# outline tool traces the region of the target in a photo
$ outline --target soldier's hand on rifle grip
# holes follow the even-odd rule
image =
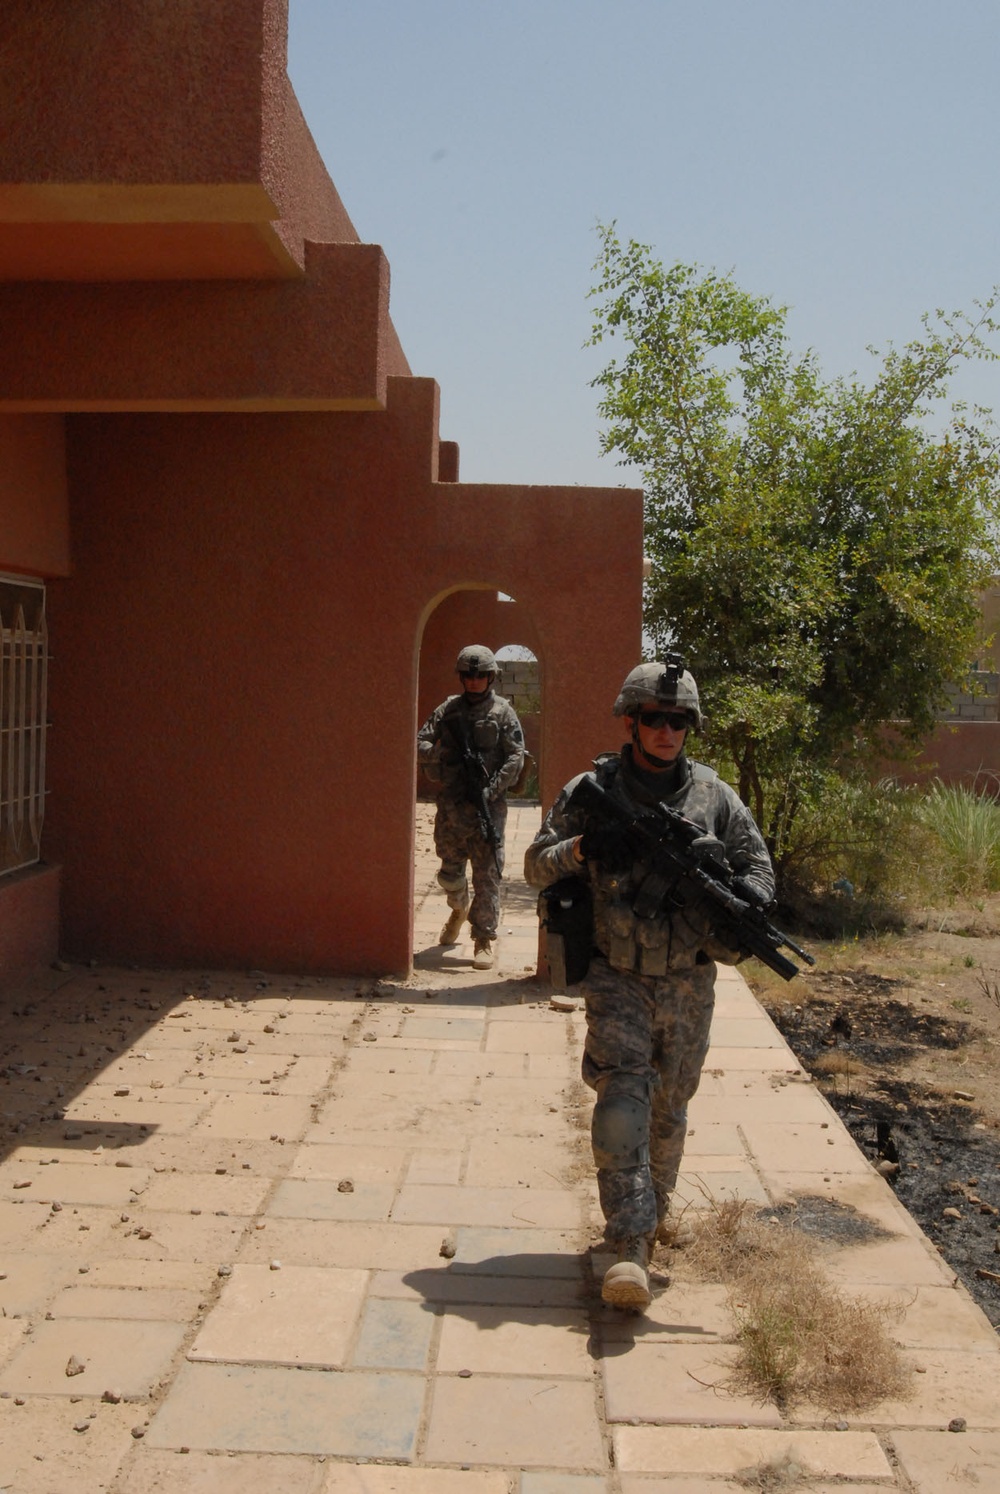
[[[710,859],[724,867],[728,866],[723,842],[714,835],[706,833],[691,840],[690,848],[701,860]]]
[[[593,823],[588,825],[578,843],[579,851],[585,861],[594,860],[607,870],[626,870],[635,860],[627,829],[621,825]]]

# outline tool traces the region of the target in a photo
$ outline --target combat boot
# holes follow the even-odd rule
[[[457,943],[460,930],[467,916],[467,910],[459,908],[452,910],[442,930],[438,941],[440,945],[453,945]]]
[[[694,1243],[695,1233],[693,1226],[682,1214],[678,1214],[669,1209],[658,1219],[655,1236],[655,1242],[671,1249],[683,1249]]]
[[[474,968],[483,970],[492,968],[494,961],[494,954],[491,940],[476,938],[474,942],[474,951],[473,964]]]
[[[617,1260],[605,1274],[602,1286],[602,1299],[605,1303],[622,1309],[641,1312],[649,1306],[652,1299],[649,1284],[649,1239],[645,1236],[630,1236],[617,1242]]]

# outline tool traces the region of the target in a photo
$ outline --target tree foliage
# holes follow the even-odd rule
[[[882,729],[891,721],[904,742],[915,743],[932,727],[947,685],[965,678],[980,641],[977,594],[1000,567],[1000,461],[986,410],[951,405],[942,434],[931,434],[928,417],[946,398],[950,376],[963,359],[996,357],[989,345],[997,293],[970,317],[959,312],[923,318],[923,337],[881,355],[874,380],[823,379],[814,354],[793,356],[786,332],[786,309],[742,290],[731,277],[682,263],[665,268],[646,245],[621,241],[612,225],[601,227],[592,345],[618,338],[624,349],[598,376],[603,449],[641,470],[646,496],[646,549],[653,566],[646,593],[645,626],[656,649],[678,648],[696,674],[710,716],[710,745],[732,763],[734,779],[778,850],[807,781],[885,748]]]

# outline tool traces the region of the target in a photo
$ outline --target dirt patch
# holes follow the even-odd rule
[[[818,964],[786,984],[751,961],[744,968],[748,980],[805,1068],[809,1071],[857,1141],[993,1323],[1000,1326],[1000,898],[980,904],[928,912],[904,933],[843,941],[812,941]]]

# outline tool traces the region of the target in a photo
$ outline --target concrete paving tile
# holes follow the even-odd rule
[[[140,1051],[129,1051],[111,1062],[103,1072],[103,1079],[114,1086],[135,1084],[147,1088],[155,1083],[170,1088],[178,1085],[191,1066],[191,1055],[189,1050],[160,1048],[147,1057]]]
[[[972,1430],[1000,1431],[1000,1400],[997,1387],[1000,1382],[1000,1345],[999,1341],[989,1349],[969,1352],[962,1348],[907,1351],[904,1357],[911,1364],[919,1364],[924,1372],[913,1376],[910,1394],[899,1400],[886,1401],[857,1416],[846,1413],[844,1419],[853,1424],[878,1428],[919,1427],[945,1429],[953,1418],[964,1417]],[[817,1420],[815,1412],[810,1416],[800,1407],[788,1420],[793,1421]]]
[[[478,1051],[462,1051],[452,1049],[438,1052],[433,1063],[434,1075],[450,1076],[465,1075],[481,1075],[485,1077],[499,1077],[520,1078],[527,1077],[527,1056],[520,1053],[486,1053]]]
[[[393,1205],[395,1189],[392,1183],[372,1183],[356,1180],[350,1190],[341,1191],[338,1183],[331,1179],[310,1179],[288,1178],[279,1183],[267,1207],[267,1213],[270,1217],[323,1219],[386,1220]]]
[[[477,1272],[481,1274],[560,1278],[579,1282],[583,1277],[585,1260],[582,1250],[580,1232],[524,1229],[497,1229],[462,1227],[456,1231],[454,1257],[450,1266],[453,1271]]]
[[[703,1155],[714,1154],[745,1155],[746,1150],[741,1138],[739,1127],[732,1123],[723,1124],[693,1123],[688,1126],[686,1146],[686,1153],[694,1152]]]
[[[266,1139],[275,1134],[288,1138],[299,1137],[310,1120],[312,1113],[308,1098],[295,1096],[238,1096],[215,1099],[210,1111],[201,1121],[200,1130],[209,1135],[214,1134],[237,1138]]]
[[[885,1284],[891,1287],[950,1286],[954,1278],[954,1274],[921,1234],[910,1236],[896,1236],[884,1241],[877,1240],[856,1246],[823,1248],[821,1254],[824,1271],[833,1283],[852,1289],[872,1285]]]
[[[706,1068],[719,1068],[726,1074],[743,1070],[764,1071],[769,1074],[803,1074],[803,1067],[789,1047],[727,1047],[710,1047],[706,1062]]]
[[[579,1203],[574,1192],[550,1188],[493,1188],[418,1186],[403,1184],[392,1210],[395,1222],[423,1223],[438,1222],[444,1225],[522,1226],[541,1228],[571,1229],[577,1227],[579,1220]]]
[[[105,1390],[115,1387],[128,1397],[148,1397],[152,1388],[166,1373],[185,1336],[185,1326],[174,1322],[145,1321],[140,1327],[133,1321],[114,1321],[106,1319],[77,1319],[37,1323],[30,1341],[15,1356],[0,1375],[0,1391],[9,1391],[15,1395],[94,1396],[100,1398]],[[67,1377],[66,1366],[73,1355],[84,1364],[83,1372]]]
[[[593,1387],[589,1383],[522,1377],[474,1376],[470,1378],[438,1378],[434,1385],[424,1456],[428,1462],[494,1464],[503,1467],[556,1467],[581,1472],[604,1472],[604,1452],[596,1421]]]
[[[407,1164],[408,1154],[403,1147],[387,1145],[383,1147],[350,1148],[333,1144],[303,1144],[294,1151],[288,1177],[302,1179],[350,1180],[354,1182],[383,1183],[395,1186]]]
[[[644,1472],[658,1474],[669,1468],[675,1476],[688,1475],[732,1476],[787,1456],[801,1464],[811,1478],[892,1479],[892,1468],[874,1432],[790,1431],[763,1428],[679,1427],[619,1427],[614,1430],[615,1465],[623,1475]]]
[[[27,1320],[18,1317],[8,1316],[4,1313],[0,1320],[0,1366],[4,1365],[12,1358],[14,1353],[21,1345],[30,1326]]]
[[[716,1014],[711,1027],[711,1047],[720,1051],[720,1062],[725,1063],[724,1050],[731,1048],[762,1048],[785,1049],[787,1045],[774,1023],[758,1008],[758,1016],[742,1018]]]
[[[253,1215],[259,1210],[271,1184],[271,1180],[242,1172],[219,1176],[207,1173],[176,1173],[153,1175],[142,1195],[142,1204],[145,1209],[160,1211],[177,1212],[196,1207],[204,1213],[215,1213],[222,1211],[235,1216]]]
[[[416,1301],[388,1299],[372,1299],[365,1307],[358,1336],[350,1361],[352,1367],[426,1371],[431,1338],[438,1316],[428,1304]]]
[[[832,1126],[841,1124],[817,1091],[798,1084],[789,1084],[764,1095],[741,1096],[733,1094],[713,1095],[699,1091],[692,1100],[689,1113],[691,1124],[728,1123],[744,1126],[763,1124],[819,1124],[826,1122]]]
[[[436,1055],[432,1050],[406,1047],[380,1047],[376,1044],[365,1044],[352,1050],[349,1056],[349,1064],[352,1072],[380,1072],[418,1074],[430,1074]]]
[[[437,1013],[432,1015],[425,1010],[403,1017],[398,1034],[402,1044],[410,1046],[417,1042],[446,1048],[457,1041],[478,1046],[484,1033],[486,1024],[485,1013],[459,1015],[453,1011]]]
[[[641,1315],[625,1314],[613,1308],[598,1308],[597,1320],[603,1356],[609,1359],[620,1353],[628,1352],[633,1344],[644,1346],[651,1343],[660,1343],[720,1341],[732,1333],[733,1325],[727,1306],[726,1287],[699,1283],[673,1282],[667,1290],[655,1293],[650,1307]]]
[[[6,1488],[19,1494],[83,1494],[110,1488],[136,1445],[130,1429],[143,1419],[134,1404],[71,1404],[61,1397],[50,1399],[36,1397],[17,1407],[13,1400],[0,1400],[0,1448],[3,1454],[0,1475]],[[89,1427],[84,1433],[75,1430],[80,1424]]]
[[[695,1178],[706,1172],[740,1173],[747,1171],[750,1166],[748,1155],[745,1151],[735,1154],[700,1153],[695,1146],[685,1147],[684,1156],[685,1170],[691,1178]]]
[[[679,1478],[650,1476],[639,1474],[626,1474],[621,1477],[620,1486],[621,1494],[746,1494],[746,1485],[729,1480],[713,1479],[709,1484],[700,1476]],[[873,1486],[851,1484],[850,1494],[863,1494]],[[809,1494],[815,1494],[815,1487],[810,1487]],[[886,1494],[885,1486],[881,1486],[882,1494]]]
[[[522,1307],[514,1316],[508,1307],[484,1307],[478,1309],[474,1319],[455,1313],[445,1313],[437,1352],[436,1367],[439,1374],[469,1370],[477,1374],[515,1375],[529,1367],[533,1375],[591,1380],[593,1364],[588,1351],[589,1325],[579,1310]]]
[[[528,1075],[534,1079],[545,1079],[569,1077],[578,1078],[580,1069],[580,1062],[578,1054],[563,1053],[541,1054],[528,1053],[527,1057]]]
[[[943,1430],[897,1430],[892,1437],[893,1445],[904,1472],[911,1482],[914,1494],[952,1494],[961,1489],[980,1489],[986,1491],[1000,1489],[1000,1431],[978,1431],[956,1434]]]
[[[602,1475],[577,1475],[548,1472],[533,1472],[527,1471],[522,1473],[518,1486],[518,1494],[605,1494],[609,1487],[608,1479]]]
[[[246,1494],[280,1490],[282,1494],[320,1494],[325,1473],[324,1467],[311,1458],[255,1453],[220,1455],[194,1451],[181,1456],[174,1450],[153,1449],[139,1442],[128,1466],[127,1481],[128,1494]]]
[[[91,1286],[141,1288],[151,1287],[197,1293],[200,1301],[218,1280],[215,1263],[197,1263],[186,1261],[127,1259],[97,1259],[90,1267],[86,1277],[87,1284]]]
[[[360,1270],[282,1265],[279,1271],[263,1265],[237,1264],[224,1284],[221,1297],[209,1315],[187,1354],[191,1361],[262,1363],[336,1368],[343,1365],[361,1310],[369,1273]]]
[[[727,1384],[736,1349],[716,1342],[709,1344],[648,1342],[643,1338],[630,1353],[606,1357],[601,1361],[608,1421],[659,1424],[773,1427],[782,1426],[782,1417],[775,1407],[729,1391]]]
[[[770,1201],[764,1188],[754,1172],[748,1167],[732,1172],[714,1169],[690,1174],[685,1167],[679,1175],[674,1194],[678,1207],[701,1207],[710,1202],[717,1202],[729,1199],[744,1199],[766,1206]]]
[[[53,1319],[70,1318],[148,1320],[170,1321],[186,1324],[196,1315],[202,1295],[196,1291],[149,1287],[145,1288],[71,1285],[67,1287],[53,1300],[50,1310]]]
[[[192,1173],[214,1172],[221,1166],[232,1172],[248,1171],[257,1176],[282,1176],[288,1169],[291,1152],[277,1140],[236,1138],[206,1135],[199,1127],[183,1135],[162,1135],[156,1132],[134,1143],[118,1149],[118,1153],[140,1165],[158,1172],[173,1170]]]
[[[867,1172],[841,1174],[825,1168],[821,1171],[807,1170],[802,1172],[761,1170],[776,1203],[793,1202],[800,1197],[818,1197],[837,1202],[856,1210],[893,1234],[916,1235],[920,1232],[911,1215],[903,1208],[890,1186],[870,1167]]]
[[[909,1349],[942,1349],[960,1345],[963,1349],[993,1351],[998,1347],[997,1333],[983,1311],[959,1288],[920,1286],[908,1289],[883,1286],[856,1290],[856,1295],[895,1309],[888,1320],[888,1331],[894,1341]]]
[[[121,1208],[131,1201],[133,1193],[143,1189],[149,1179],[146,1170],[129,1167],[118,1168],[106,1162],[98,1167],[72,1163],[35,1169],[33,1173],[24,1168],[20,1174],[9,1174],[11,1181],[5,1191],[15,1198],[14,1187],[17,1182],[30,1182],[30,1189],[18,1189],[27,1201],[49,1205],[54,1200],[66,1204],[105,1204]]]
[[[465,1160],[463,1153],[453,1151],[449,1152],[423,1151],[412,1155],[407,1165],[404,1181],[412,1185],[457,1185],[460,1179],[463,1165]]]
[[[499,1187],[534,1186],[568,1188],[575,1187],[568,1174],[575,1160],[568,1137],[558,1138],[546,1146],[528,1138],[498,1136],[474,1139],[469,1146],[468,1163],[464,1181],[467,1187]]]
[[[34,1227],[22,1244],[22,1249],[34,1251],[46,1257],[59,1256],[73,1262],[75,1268],[92,1260],[105,1246],[111,1237],[118,1214],[113,1209],[82,1205],[68,1205],[60,1212],[53,1213],[49,1208],[36,1206],[31,1209]]]
[[[253,1229],[244,1238],[237,1257],[241,1262],[269,1262],[277,1257],[285,1265],[334,1263],[338,1266],[387,1270],[421,1269],[440,1262],[440,1247],[446,1233],[438,1226],[395,1225],[391,1223],[269,1219],[263,1229]]]
[[[423,1376],[372,1371],[338,1373],[282,1368],[188,1363],[182,1367],[166,1399],[146,1435],[150,1447],[180,1447],[409,1460],[412,1456],[424,1398]]]
[[[563,1053],[566,1047],[565,1016],[561,1020],[550,1023],[536,1022],[496,1021],[490,1023],[486,1037],[486,1051],[490,1053],[510,1052],[525,1053]]]
[[[67,1122],[98,1122],[153,1127],[166,1132],[183,1132],[189,1130],[204,1112],[207,1103],[201,1100],[167,1104],[155,1101],[134,1100],[130,1098],[109,1098],[87,1094],[73,1098],[64,1108]]]
[[[130,1213],[127,1224],[114,1223],[112,1237],[103,1242],[99,1253],[105,1255],[115,1254],[129,1259],[227,1262],[232,1261],[246,1224],[245,1219],[153,1211],[138,1213]],[[150,1231],[149,1238],[143,1238],[140,1232]]]
[[[33,1253],[17,1253],[4,1250],[0,1254],[0,1318],[26,1317],[45,1308],[64,1285],[79,1278],[76,1264]]]
[[[508,1494],[509,1483],[506,1473],[461,1469],[390,1467],[367,1465],[336,1465],[328,1468],[321,1494]]]
[[[815,1123],[746,1123],[743,1129],[749,1149],[762,1168],[770,1172],[791,1172],[812,1170],[832,1173],[866,1175],[871,1172],[871,1165],[840,1123],[831,1124],[824,1116]]]

